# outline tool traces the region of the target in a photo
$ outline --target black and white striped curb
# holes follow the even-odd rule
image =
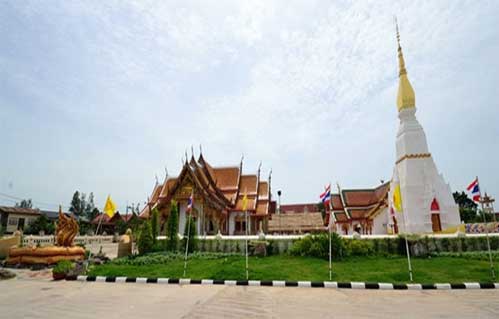
[[[162,284],[197,285],[216,285],[239,286],[262,286],[285,287],[302,287],[323,288],[366,289],[389,290],[439,290],[462,289],[499,289],[499,283],[446,283],[424,284],[403,284],[381,283],[349,282],[311,281],[268,281],[246,280],[214,280],[208,279],[198,280],[194,279],[156,278],[134,277],[117,277],[95,276],[67,276],[66,280],[71,281],[92,282],[139,283]]]

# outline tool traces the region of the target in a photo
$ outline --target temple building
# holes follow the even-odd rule
[[[397,99],[398,116],[400,121],[396,139],[396,159],[391,182],[389,198],[393,198],[395,189],[400,188],[402,214],[389,214],[393,216],[400,216],[406,220],[398,225],[404,232],[415,233],[427,233],[440,231],[460,224],[460,219],[458,207],[455,202],[450,187],[439,172],[428,148],[425,132],[415,116],[416,111],[415,94],[408,77],[401,46],[399,33],[397,28],[399,74],[399,85]]]
[[[331,195],[332,217],[335,224],[335,230],[340,234],[348,235],[354,232],[361,234],[384,234],[397,232],[390,226],[388,219],[388,194],[390,185],[388,182],[371,189],[341,189],[338,184],[338,193]],[[329,223],[329,217],[326,223]]]
[[[186,214],[189,196],[194,196],[193,214],[199,235],[214,235],[219,232],[224,235],[241,235],[246,234],[246,226],[249,234],[257,234],[260,230],[265,231],[267,227],[267,223],[271,205],[271,174],[268,178],[268,182],[262,179],[260,166],[254,174],[243,174],[243,160],[236,166],[218,167],[212,166],[206,161],[201,153],[197,161],[192,155],[189,161],[185,161],[179,175],[175,177],[167,176],[162,184],[157,183],[154,188],[146,206],[142,210],[140,217],[149,218],[152,209],[157,208],[162,218],[163,223],[168,217],[172,203],[177,203],[179,214],[179,233],[183,233],[186,222]],[[246,224],[243,200],[245,193],[247,197],[246,210],[248,214],[248,226]]]

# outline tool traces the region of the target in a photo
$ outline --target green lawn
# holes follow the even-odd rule
[[[430,259],[416,258],[412,259],[414,282],[424,283],[455,282],[491,282],[490,270],[488,261],[450,257],[435,257]],[[250,280],[268,280],[319,281],[328,280],[328,262],[324,260],[315,258],[280,255],[261,258],[255,257],[249,258]],[[400,257],[389,258],[373,257],[359,257],[333,263],[333,281],[344,282],[354,281],[369,282],[384,282],[395,283],[408,282],[407,259]],[[246,278],[244,269],[245,261],[244,257],[229,257],[209,260],[193,259],[189,260],[186,277],[194,279],[211,279],[242,280]],[[174,260],[164,264],[143,265],[139,266],[106,264],[99,266],[93,266],[90,270],[90,275],[110,276],[179,278],[183,277],[183,260]]]

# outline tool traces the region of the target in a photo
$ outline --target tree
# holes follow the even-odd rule
[[[32,200],[30,199],[22,199],[20,203],[16,203],[15,206],[15,207],[22,208],[33,208]]]
[[[79,216],[85,216],[86,214],[86,209],[87,203],[86,198],[86,194],[82,192],[81,194],[80,192],[80,212]]]
[[[153,247],[153,240],[151,224],[149,221],[145,221],[142,225],[137,244],[138,245],[139,253],[141,254],[145,254],[152,251]]]
[[[128,227],[128,223],[124,221],[124,220],[120,218],[116,223],[115,230],[117,233],[121,235],[125,233]]]
[[[95,217],[94,215],[94,211],[96,208],[94,202],[94,196],[93,192],[90,192],[88,199],[84,208],[85,208],[84,210],[85,216],[89,219],[87,220],[91,220]],[[98,214],[98,211],[97,212]]]
[[[477,207],[478,206],[474,201],[470,199],[464,191],[460,192],[455,191],[453,195],[455,202],[458,204],[461,221],[468,223],[480,222]]]
[[[54,223],[49,220],[45,215],[41,215],[41,216],[31,223],[29,225],[25,231],[25,234],[33,234],[37,235],[38,234],[42,231],[46,234],[53,234],[55,230],[55,228]]]
[[[168,239],[167,246],[167,250],[170,251],[175,251],[177,250],[178,242],[178,210],[177,203],[173,200],[172,199],[170,213],[168,217],[167,224],[167,228],[166,230]]]
[[[151,220],[151,224],[153,240],[153,244],[155,244],[157,240],[158,233],[159,227],[159,213],[156,207],[155,209],[152,209]]]
[[[198,240],[197,236],[196,223],[194,219],[189,215],[187,219],[187,221],[185,225],[184,234],[182,242],[182,247],[185,247],[187,243],[186,242],[187,238],[189,238],[188,247],[187,249],[189,253],[190,253],[197,250],[198,246]]]
[[[467,208],[459,207],[459,212],[461,221],[462,221],[465,223],[472,223],[477,222],[479,216],[477,215],[477,211],[470,208]]]
[[[472,200],[468,197],[466,193],[463,191],[460,193],[456,191],[453,194],[454,199],[460,208],[467,208],[471,209],[476,210],[478,205]]]
[[[91,221],[95,218],[100,214],[100,212],[98,208],[94,207],[93,209],[88,216],[87,215],[89,221]]]
[[[69,211],[73,213],[74,215],[79,216],[83,213],[82,204],[79,191],[75,191],[71,202],[70,205]]]

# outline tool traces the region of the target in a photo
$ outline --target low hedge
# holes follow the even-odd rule
[[[401,236],[394,238],[366,239],[351,239],[341,238],[333,233],[333,259],[339,259],[350,256],[387,256],[406,255],[406,249],[405,238]],[[408,236],[408,245],[412,256],[417,257],[422,257],[435,256],[439,254],[448,253],[482,252],[487,250],[487,241],[486,237],[469,237],[443,238],[412,236]],[[329,248],[327,240],[329,236],[325,235],[313,235],[305,237],[295,242],[290,251],[291,255],[303,256],[324,257],[328,257]],[[499,250],[499,237],[489,237],[491,250],[495,251]]]
[[[122,265],[131,265],[135,266],[157,264],[166,264],[172,261],[177,260],[181,260],[185,258],[184,253],[178,252],[157,252],[155,253],[150,253],[143,255],[133,255],[112,260],[109,264]],[[199,252],[189,253],[188,258],[191,259],[196,259],[205,260],[225,258],[235,256],[241,256],[241,254],[231,253],[213,253]]]
[[[405,242],[404,237],[365,239],[367,238],[355,239],[343,238],[333,233],[333,257],[337,259],[350,256],[397,256],[406,254]],[[457,253],[487,251],[486,237],[464,237],[440,238],[424,236],[408,236],[408,242],[412,257],[425,257],[444,252],[453,252]],[[329,245],[327,233],[306,236],[300,239],[267,239],[267,255],[276,255],[288,253],[299,256],[315,256],[320,258],[328,255]],[[241,239],[203,239],[199,236],[198,252],[215,253],[231,253],[240,254],[245,252],[245,241]],[[157,240],[152,248],[151,252],[167,252],[167,239]],[[499,250],[499,236],[489,236],[491,250]],[[176,251],[182,254],[185,249],[179,242]]]

